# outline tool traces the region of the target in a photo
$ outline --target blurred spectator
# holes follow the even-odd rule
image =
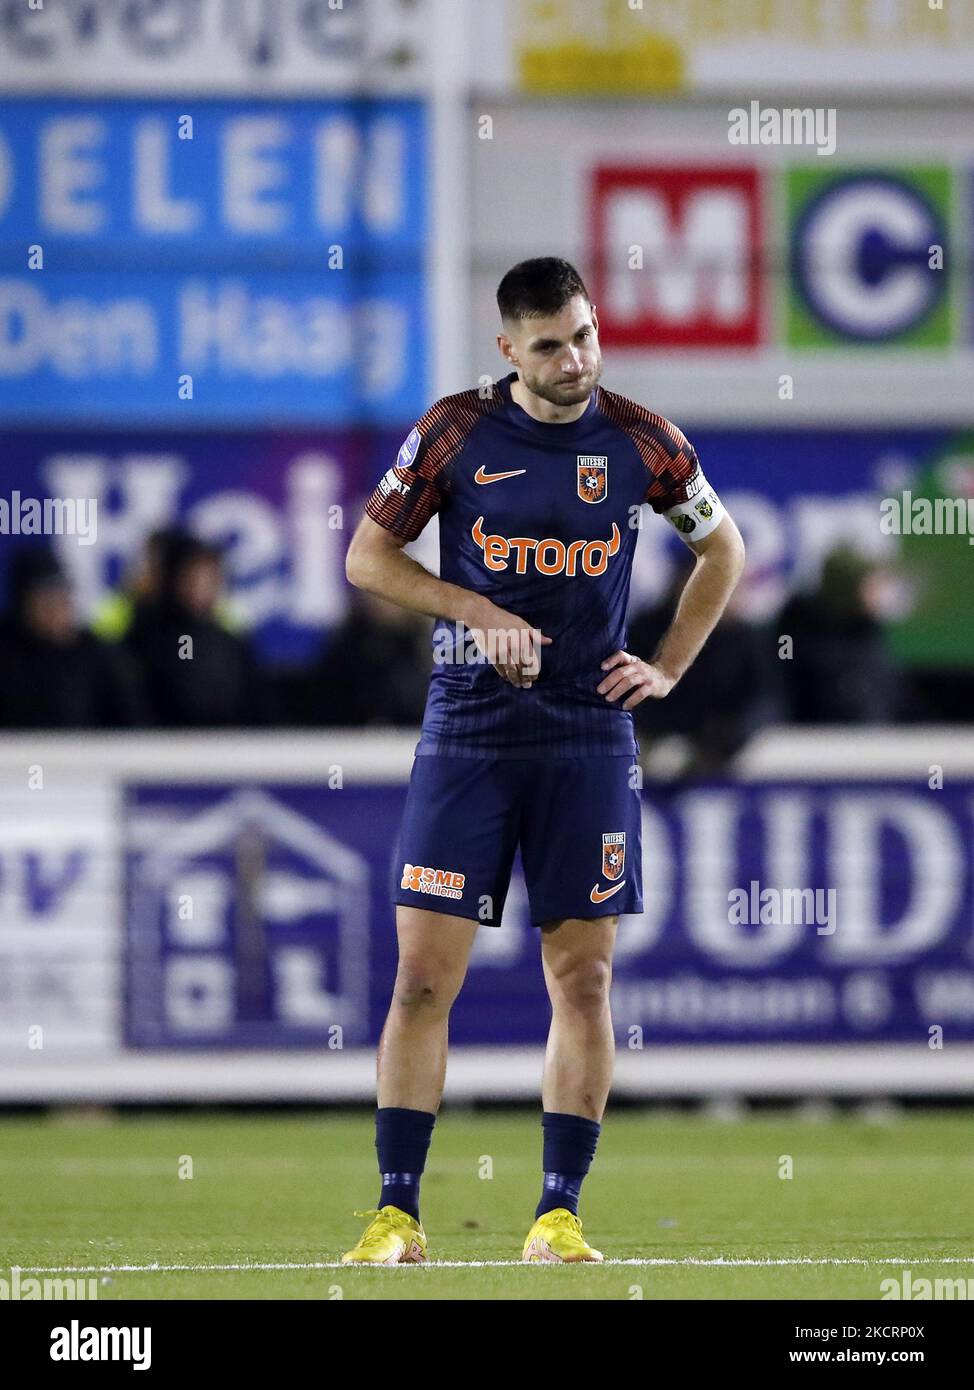
[[[136,674],[129,659],[122,653],[105,647],[78,623],[69,579],[51,549],[34,547],[16,554],[9,569],[10,609],[0,625],[0,728],[102,728],[135,726],[144,716]]]
[[[142,610],[156,602],[160,596],[168,550],[179,547],[192,537],[180,526],[156,529],[149,534],[121,585],[107,595],[98,607],[91,622],[92,631],[105,642],[122,642],[137,621]],[[215,619],[229,631],[236,631],[239,625],[225,596],[221,593],[214,612]]]
[[[178,544],[186,539],[188,534],[178,528],[156,530],[148,536],[134,563],[121,584],[107,595],[95,611],[91,625],[93,633],[104,641],[120,642],[128,635],[142,607],[158,600],[161,586],[165,549],[172,544]]]
[[[743,588],[738,589],[696,660],[664,700],[644,700],[633,711],[637,734],[646,753],[655,741],[678,735],[689,743],[688,757],[680,775],[716,773],[722,770],[759,727],[780,718],[780,698],[769,636],[739,615]],[[693,561],[677,569],[666,594],[657,606],[638,612],[629,623],[629,651],[649,661],[673,618],[680,594],[693,567]]]
[[[788,698],[788,716],[793,722],[809,724],[893,722],[898,716],[902,702],[901,680],[888,657],[877,612],[881,577],[871,561],[850,547],[842,546],[832,551],[825,559],[818,590],[790,598],[778,618],[778,636],[793,639],[793,657],[780,661]]]
[[[170,538],[162,548],[157,599],[138,605],[126,644],[142,670],[152,723],[166,727],[220,727],[268,723],[271,717],[267,687],[247,640],[224,629],[217,616],[223,583],[222,555],[218,548],[187,535]]]
[[[324,651],[307,674],[303,707],[307,723],[355,726],[417,726],[424,714],[430,666],[430,620],[362,591],[355,590],[345,619],[334,631]]]

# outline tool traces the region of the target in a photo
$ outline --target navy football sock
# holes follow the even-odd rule
[[[419,1220],[419,1189],[436,1117],[431,1113],[396,1107],[381,1107],[376,1112],[376,1147],[382,1184],[378,1207],[393,1204]]]
[[[580,1116],[544,1111],[542,1120],[543,1128],[543,1160],[544,1180],[541,1198],[535,1212],[535,1219],[555,1208],[566,1208],[576,1215],[581,1186],[593,1160],[601,1128],[598,1122]]]

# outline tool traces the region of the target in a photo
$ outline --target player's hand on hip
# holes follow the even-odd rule
[[[602,670],[609,673],[597,688],[598,693],[602,694],[608,702],[614,703],[624,697],[623,710],[630,710],[647,698],[662,699],[670,692],[676,682],[656,665],[642,660],[624,651],[620,650],[601,663]]]
[[[541,646],[551,645],[552,639],[518,616],[491,604],[478,618],[477,626],[467,627],[476,643],[501,677],[518,688],[531,688],[540,671]]]

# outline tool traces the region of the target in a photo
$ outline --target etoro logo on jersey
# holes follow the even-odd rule
[[[465,880],[465,875],[459,872],[420,866],[404,863],[400,887],[429,895],[458,899],[462,897]]]
[[[471,528],[471,536],[483,553],[485,566],[491,571],[502,571],[508,569],[512,553],[515,557],[515,573],[522,575],[527,573],[529,555],[536,571],[541,574],[575,576],[579,571],[590,576],[605,574],[609,558],[617,554],[621,543],[621,533],[618,525],[613,521],[610,540],[576,540],[566,543],[558,538],[506,537],[496,534],[486,534],[483,528],[484,516],[479,516]]]

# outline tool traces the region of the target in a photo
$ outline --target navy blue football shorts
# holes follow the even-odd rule
[[[522,759],[421,755],[414,760],[394,868],[394,902],[499,926],[516,851],[520,850],[533,923],[643,911],[641,865],[641,804],[634,771],[638,762],[633,754],[605,756]]]

